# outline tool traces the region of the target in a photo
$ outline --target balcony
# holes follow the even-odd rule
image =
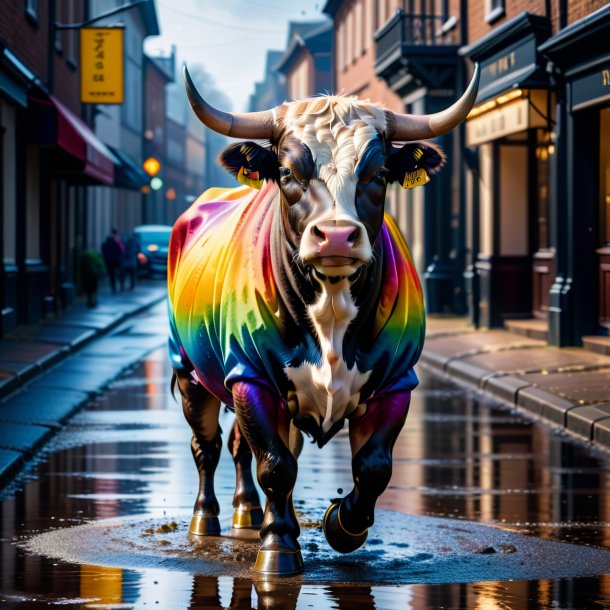
[[[445,88],[447,80],[451,81],[455,77],[451,73],[455,68],[460,40],[460,31],[455,18],[447,19],[441,15],[414,13],[407,13],[401,9],[375,34],[376,50],[375,71],[378,76],[386,80],[392,89],[402,95],[406,94],[402,90],[410,82],[415,80],[424,85],[436,89]]]

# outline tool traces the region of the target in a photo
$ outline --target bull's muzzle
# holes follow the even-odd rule
[[[312,258],[313,263],[330,269],[339,267],[350,266],[358,262],[359,257],[357,252],[361,241],[361,230],[358,226],[344,222],[329,222],[314,224],[310,229],[310,238],[315,254]]]

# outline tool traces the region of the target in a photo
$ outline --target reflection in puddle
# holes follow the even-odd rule
[[[21,596],[0,594],[3,608],[30,608],[34,610],[51,607],[113,610],[138,608],[187,609],[191,610],[254,609],[300,610],[311,608],[318,610],[422,610],[436,608],[493,610],[536,608],[576,608],[609,607],[610,580],[605,576],[601,581],[601,590],[598,594],[592,593],[597,584],[593,579],[573,579],[570,584],[571,592],[566,596],[566,582],[559,580],[493,582],[428,586],[418,585],[400,587],[361,585],[313,585],[294,583],[285,584],[226,577],[216,577],[150,570],[136,572],[89,566],[82,566],[80,572],[79,589],[73,593]]]
[[[254,582],[249,578],[213,577],[173,571],[142,568],[126,570],[74,565],[27,553],[15,543],[43,531],[105,518],[142,514],[157,516],[188,511],[194,502],[196,475],[189,448],[190,434],[181,417],[180,408],[169,395],[169,371],[164,347],[153,354],[130,374],[115,384],[53,440],[43,460],[6,493],[0,507],[0,607],[9,609],[66,608],[296,608],[384,609],[465,608],[577,608],[610,607],[610,577],[557,579],[441,585],[385,586]],[[423,370],[406,426],[397,443],[392,482],[377,506],[409,514],[464,519],[508,527],[512,530],[547,539],[610,548],[609,462],[607,454],[597,453],[555,431],[438,378]],[[341,432],[325,449],[305,446],[294,500],[297,507],[335,498],[337,488],[352,488],[347,436]],[[225,516],[229,515],[234,483],[233,465],[226,450],[217,471],[217,493]],[[224,413],[223,429],[228,430],[233,416]],[[349,565],[349,558],[342,558],[341,566]]]

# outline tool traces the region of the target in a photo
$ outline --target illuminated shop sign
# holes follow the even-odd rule
[[[577,110],[605,102],[610,101],[610,61],[594,72],[582,77],[573,79],[571,86],[572,110]]]
[[[522,95],[511,101],[510,94],[505,94],[478,107],[473,109],[472,118],[467,119],[466,128],[467,146],[476,146],[511,134],[520,132],[530,128],[546,126],[546,120],[536,109],[547,108],[546,98],[547,92],[543,90],[528,91],[526,97],[520,97],[527,93],[518,91]],[[496,108],[484,112],[476,113],[475,111],[491,104]]]

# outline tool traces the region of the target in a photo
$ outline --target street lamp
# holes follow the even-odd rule
[[[161,163],[157,158],[153,157],[149,157],[141,164],[144,170],[148,175],[152,177],[156,176],[159,172],[161,168]]]

